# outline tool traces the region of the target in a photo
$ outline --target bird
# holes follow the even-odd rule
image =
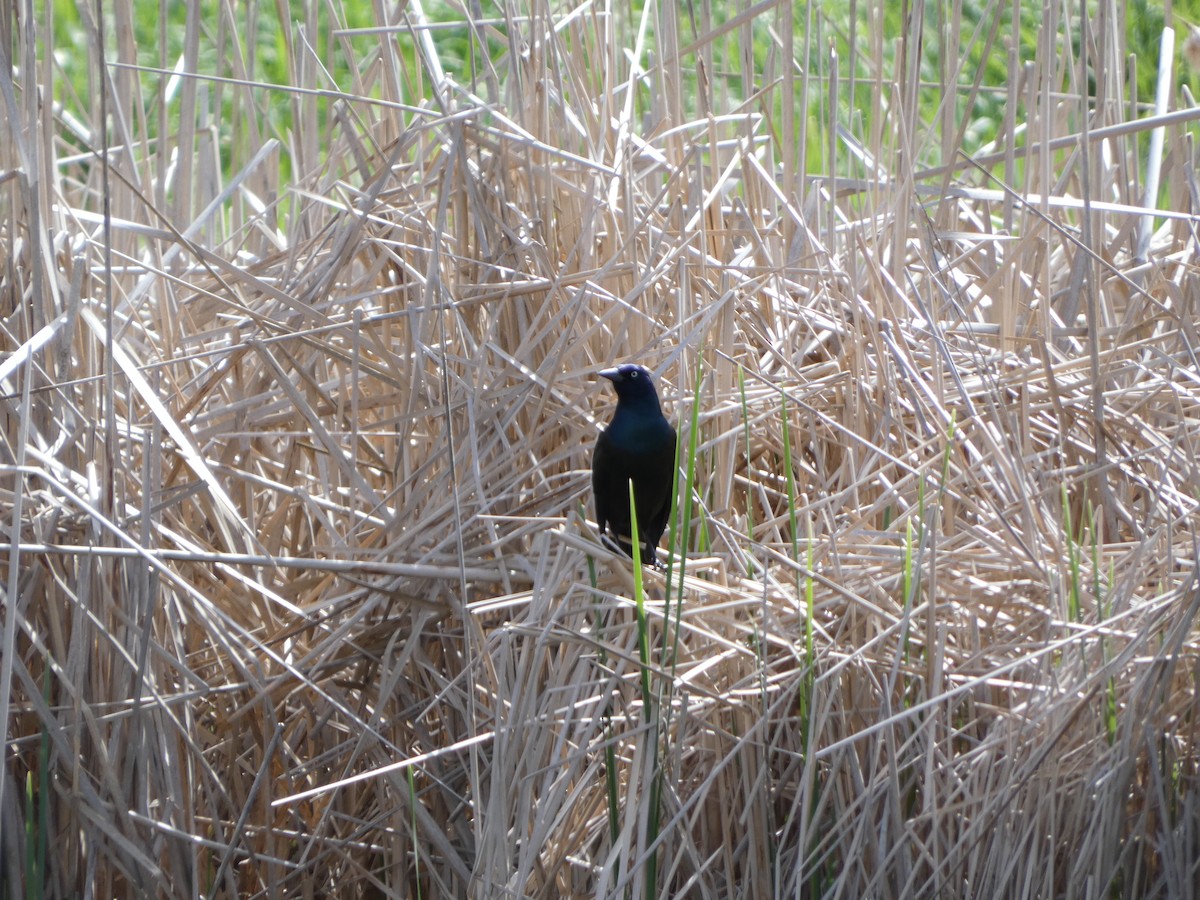
[[[597,522],[602,539],[609,543],[609,534],[625,555],[632,556],[632,532],[630,520],[629,481],[633,482],[639,541],[643,547],[642,561],[657,567],[657,546],[669,520],[675,480],[676,431],[663,414],[650,371],[641,365],[627,363],[598,371],[599,376],[612,382],[617,395],[617,405],[611,421],[598,437],[593,455],[592,484]]]

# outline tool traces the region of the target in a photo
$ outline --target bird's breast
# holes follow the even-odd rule
[[[655,453],[659,451],[665,442],[673,442],[675,437],[674,430],[666,420],[660,416],[657,420],[615,419],[607,430],[609,440],[629,452],[641,451]]]

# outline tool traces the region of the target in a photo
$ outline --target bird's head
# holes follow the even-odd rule
[[[598,374],[612,382],[618,396],[618,401],[643,402],[651,402],[657,407],[659,401],[650,371],[643,366],[628,363],[615,367],[601,370]]]

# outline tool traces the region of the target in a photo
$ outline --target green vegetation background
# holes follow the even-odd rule
[[[204,37],[188,70],[216,79],[244,79],[261,85],[259,117],[285,145],[280,162],[285,180],[292,174],[287,138],[298,111],[288,42],[307,41],[324,64],[322,93],[315,98],[319,127],[325,127],[331,101],[340,91],[353,92],[354,68],[366,64],[382,39],[371,4],[320,4],[239,2],[233,14],[242,20],[229,28],[217,0],[194,4],[171,0],[161,3],[137,2],[131,27],[145,96],[163,89],[168,73],[184,61],[188,15],[197,16]],[[981,79],[974,110],[957,109],[954,121],[968,121],[961,150],[971,155],[987,145],[1001,128],[1009,71],[1008,46],[1019,40],[1018,59],[1034,58],[1043,14],[1041,4],[997,5],[964,1],[956,46],[965,57],[963,75]],[[854,58],[856,72],[842,71],[837,120],[854,126],[880,106],[872,82],[880,73],[898,72],[895,59],[869,60],[862,47],[852,55],[851,42],[865,27],[866,5],[828,0],[810,7],[798,4],[793,13],[797,54],[811,21],[810,114],[822,108],[830,47],[842,62]],[[454,80],[489,100],[480,78],[484,57],[494,60],[507,51],[514,29],[501,3],[478,0],[474,18],[488,22],[487,30],[469,29],[456,5],[440,2],[426,4],[429,20],[445,26],[431,31],[441,65]],[[57,73],[54,88],[55,103],[67,111],[95,101],[95,64],[88,51],[88,29],[76,0],[52,0],[49,19],[38,32],[40,41],[50,40]],[[762,85],[743,85],[740,45],[747,28],[753,37],[754,72],[766,71],[777,44],[771,33],[775,16],[768,13],[729,31],[713,44],[716,86],[729,97],[746,98]],[[1125,9],[1126,38],[1136,76],[1136,98],[1144,105],[1153,100],[1165,7],[1134,0]],[[942,99],[939,76],[953,28],[947,3],[927,7],[922,45],[922,121],[933,122]],[[707,30],[744,12],[746,3],[683,4],[680,14],[692,37]],[[407,103],[428,101],[430,86],[422,82],[413,33],[399,25],[391,38],[408,64]],[[1192,24],[1200,20],[1200,0],[1185,0],[1173,6],[1177,56]],[[805,133],[809,173],[826,172],[821,132],[797,117],[796,129]],[[233,146],[243,138],[234,127],[220,133],[227,175],[254,149]],[[884,4],[886,33],[900,37],[912,15],[911,3]],[[635,36],[644,4],[636,3],[627,9],[613,8],[619,28]],[[214,80],[212,102],[227,123],[239,116],[220,80]],[[1176,86],[1200,93],[1200,72],[1176,65]],[[178,109],[166,103],[168,129],[178,128]],[[1078,30],[1061,29],[1059,40],[1070,40],[1078,52]],[[152,117],[146,119],[147,139],[153,139],[162,126]],[[241,56],[244,74],[226,70],[234,55]],[[695,86],[697,68],[682,67],[680,74]],[[995,28],[1001,36],[986,54],[989,32]],[[635,101],[647,108],[652,101],[645,88]],[[885,54],[895,54],[899,40],[884,45]],[[925,157],[919,164],[934,167],[944,161]],[[939,145],[928,141],[924,152],[936,155]],[[1019,27],[1013,26],[1014,9],[1019,9]],[[684,96],[700,96],[694,88]]]

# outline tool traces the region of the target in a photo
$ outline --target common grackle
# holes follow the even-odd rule
[[[618,401],[612,421],[598,438],[593,459],[593,489],[598,524],[602,537],[612,536],[622,551],[632,556],[629,492],[628,483],[632,479],[643,561],[656,566],[656,550],[669,518],[674,485],[676,432],[663,415],[650,372],[640,365],[626,364],[604,370],[598,374],[614,383]]]

